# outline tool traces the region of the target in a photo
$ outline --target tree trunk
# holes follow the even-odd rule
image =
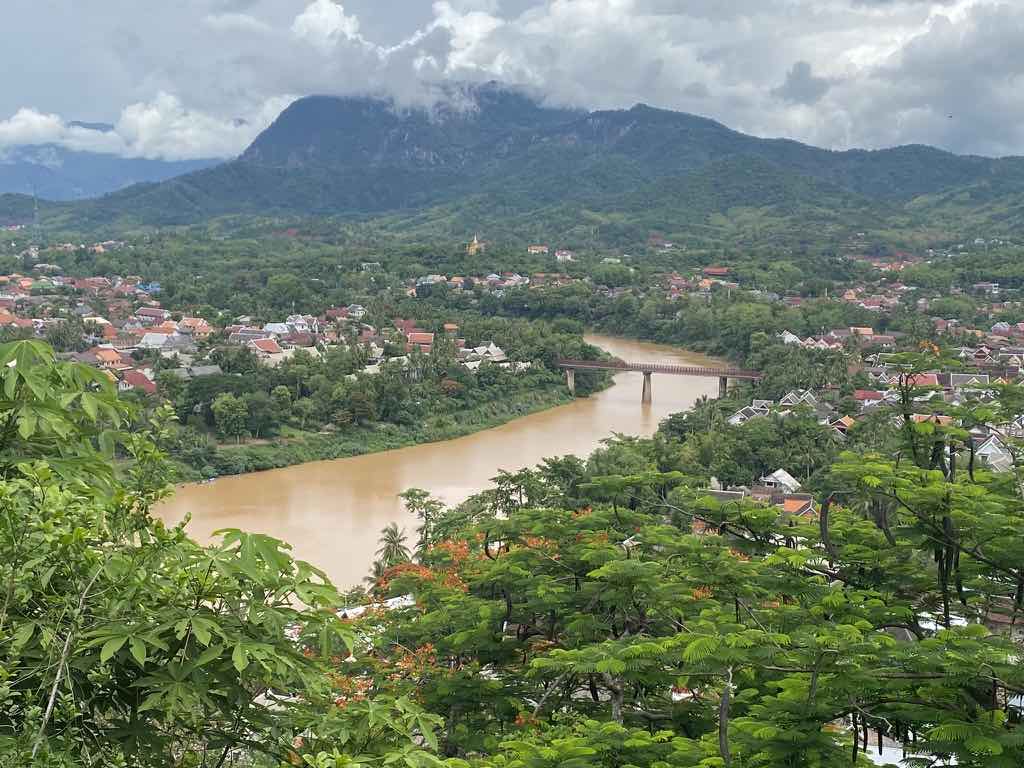
[[[608,674],[604,674],[603,677],[605,684],[610,693],[611,699],[611,713],[613,721],[621,725],[623,722],[624,687],[621,682],[617,681]]]
[[[731,752],[729,742],[729,725],[733,672],[730,666],[727,678],[721,697],[719,711],[719,731],[718,735],[720,754],[726,768],[732,765]]]

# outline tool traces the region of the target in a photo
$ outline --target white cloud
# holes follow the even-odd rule
[[[248,14],[230,12],[226,13],[210,14],[203,18],[203,25],[210,29],[223,32],[263,33],[271,31],[271,27],[266,23]]]
[[[171,159],[190,159],[231,156],[240,153],[292,99],[286,96],[268,101],[254,120],[224,119],[186,109],[179,98],[162,92],[152,102],[133,104],[125,109],[115,127],[115,131],[125,144],[125,154],[132,156]]]
[[[124,146],[117,136],[110,133],[66,124],[59,115],[43,113],[31,108],[23,108],[10,118],[0,122],[0,151],[14,146],[52,144],[74,150],[118,154],[123,153]]]
[[[499,80],[530,86],[554,103],[599,108],[623,108],[638,102],[703,114],[750,133],[787,137],[838,148],[928,141],[954,150],[999,153],[1024,151],[1024,105],[1017,96],[1024,71],[1018,51],[1024,43],[1024,2],[1005,0],[349,0],[195,0],[155,5],[134,0],[104,0],[106,15],[91,14],[85,3],[69,4],[61,19],[45,14],[46,3],[16,3],[10,23],[31,37],[13,36],[0,52],[0,67],[26,73],[0,90],[0,114],[15,114],[0,124],[0,147],[28,139],[55,143],[118,144],[115,151],[143,156],[236,155],[292,93],[389,93],[405,104],[437,99],[437,82]],[[70,119],[107,119],[121,112],[115,137],[77,133],[65,124]],[[45,47],[48,66],[26,69],[24,64]],[[43,110],[21,110],[27,103]]]
[[[359,20],[355,17],[347,15],[343,6],[332,0],[314,0],[295,19],[291,28],[292,33],[295,38],[313,45],[324,53],[328,53],[343,41],[364,43],[360,33]]]
[[[77,151],[85,151],[153,159],[180,160],[228,157],[239,154],[294,98],[286,96],[270,99],[249,120],[225,119],[186,109],[179,99],[169,94],[161,93],[152,101],[133,104],[125,108],[111,132],[67,124],[59,115],[41,113],[30,109],[21,110],[8,120],[0,122],[0,151],[16,146],[50,144]]]

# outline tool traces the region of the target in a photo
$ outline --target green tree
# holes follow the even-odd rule
[[[7,438],[6,455],[21,457],[0,482],[0,764],[87,768],[217,764],[278,765],[307,758],[309,764],[327,765],[322,756],[406,757],[406,765],[421,765],[427,757],[413,742],[433,743],[438,721],[409,702],[382,694],[371,709],[361,701],[342,711],[331,677],[331,656],[352,652],[352,635],[331,611],[340,597],[318,569],[292,559],[285,544],[264,536],[227,530],[216,545],[204,549],[187,538],[182,528],[168,528],[149,516],[153,505],[168,494],[166,462],[157,447],[170,433],[160,418],[150,434],[121,423],[120,441],[131,461],[121,482],[110,468],[98,473],[94,462],[66,463],[64,455],[91,456],[96,450],[96,422],[124,410],[101,400],[102,380],[79,366],[57,363],[45,348],[31,342],[0,349],[0,357],[16,363],[0,369],[9,381],[0,419],[18,421],[32,411],[43,426],[15,431]],[[47,408],[62,402],[65,406],[59,423]],[[65,466],[59,474],[44,454]],[[69,385],[87,385],[71,393]]]
[[[376,553],[379,561],[387,567],[391,567],[409,560],[410,554],[406,544],[407,537],[405,531],[399,528],[396,523],[391,523],[381,531],[380,546]]]
[[[218,396],[213,402],[212,410],[217,430],[221,438],[226,439],[233,438],[239,442],[247,433],[249,413],[245,400],[229,393],[225,393]]]
[[[271,397],[279,415],[279,418],[283,420],[288,418],[291,414],[292,404],[292,395],[290,389],[283,385],[277,385],[271,392]]]
[[[406,491],[399,496],[409,513],[419,519],[421,523],[417,530],[418,538],[416,549],[417,557],[423,557],[432,543],[433,530],[438,518],[444,507],[442,503],[434,498],[426,491],[414,488]]]
[[[263,391],[259,391],[245,396],[244,401],[248,415],[247,430],[256,438],[271,436],[280,423],[281,415],[272,398]]]

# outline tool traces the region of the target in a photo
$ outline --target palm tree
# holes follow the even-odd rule
[[[386,575],[387,567],[384,563],[378,560],[373,563],[371,572],[362,580],[367,584],[367,591],[372,594],[377,594],[381,580]]]
[[[382,529],[379,541],[381,546],[376,553],[381,563],[387,568],[409,561],[410,554],[406,544],[406,531],[399,528],[396,523],[392,523]]]

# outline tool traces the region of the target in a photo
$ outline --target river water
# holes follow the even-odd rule
[[[667,415],[688,409],[701,396],[717,397],[718,379],[662,375],[653,377],[653,405],[641,405],[642,373],[624,373],[615,377],[614,386],[591,397],[456,440],[221,479],[212,484],[183,486],[157,512],[167,522],[178,522],[191,512],[190,535],[201,541],[209,541],[214,531],[227,527],[267,534],[292,544],[294,555],[325,570],[341,589],[357,583],[368,573],[382,528],[395,521],[408,530],[410,544],[414,541],[416,521],[407,515],[397,495],[412,487],[423,488],[447,503],[458,503],[490,485],[489,481],[502,469],[512,471],[539,463],[543,458],[574,454],[585,457],[614,432],[650,437]],[[600,335],[589,335],[586,340],[627,361],[699,365],[711,362],[703,356],[670,347]]]

